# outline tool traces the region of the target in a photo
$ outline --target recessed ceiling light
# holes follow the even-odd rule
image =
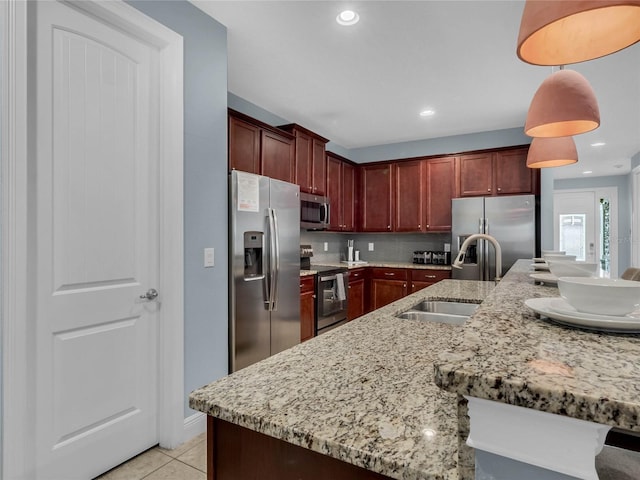
[[[422,111],[419,114],[420,116],[425,117],[431,116],[435,114],[435,110],[429,109]]]
[[[586,171],[581,172],[584,174],[590,174],[594,172],[590,170],[586,170]]]
[[[346,26],[350,26],[356,24],[359,20],[359,15],[355,12],[351,10],[344,10],[336,17],[336,21],[341,25]]]
[[[604,142],[595,142],[597,143],[592,143],[591,146],[594,147],[598,147],[606,145],[606,143]]]

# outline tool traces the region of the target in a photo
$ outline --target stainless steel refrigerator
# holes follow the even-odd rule
[[[536,226],[536,201],[534,195],[520,195],[518,196],[472,197],[452,200],[452,260],[456,258],[465,239],[472,234],[485,233],[495,237],[502,249],[502,277],[517,260],[523,258],[530,259],[535,256],[537,235]],[[469,246],[462,270],[453,268],[451,276],[455,279],[482,280],[488,281],[496,278],[495,253],[492,245],[487,240],[479,240]]]
[[[299,286],[300,258],[300,207],[299,186],[262,176],[232,170],[230,176],[229,256],[230,294],[229,325],[230,329],[229,370],[233,372],[300,343],[300,290]]]

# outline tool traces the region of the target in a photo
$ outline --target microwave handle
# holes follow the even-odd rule
[[[328,202],[326,203],[321,204],[323,215],[321,215],[321,222],[327,224],[331,223],[330,222],[330,206]]]

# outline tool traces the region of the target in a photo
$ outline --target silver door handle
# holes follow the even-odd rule
[[[159,294],[157,290],[153,288],[150,288],[146,293],[139,296],[139,298],[149,300],[153,300],[158,297]]]

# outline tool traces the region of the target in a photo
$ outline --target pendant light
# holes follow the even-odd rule
[[[528,63],[547,66],[571,64],[601,57],[618,51],[640,41],[640,0],[527,0],[524,7],[517,45],[517,54],[520,59]]]
[[[530,104],[525,124],[525,133],[532,137],[552,137],[569,136],[584,133],[596,129],[600,123],[600,116],[597,101],[593,90],[585,77],[575,71],[562,69],[546,78],[536,92]]]
[[[572,164],[578,161],[577,149],[574,140],[570,135],[566,137],[534,138],[530,145],[527,157],[526,165],[530,168],[538,168],[557,167]]]

